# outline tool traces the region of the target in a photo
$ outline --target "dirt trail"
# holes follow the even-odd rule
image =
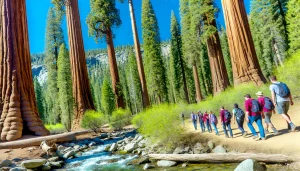
[[[201,133],[199,129],[199,123],[197,126],[199,130],[195,130],[190,120],[186,121],[186,127],[187,131],[195,133],[197,132],[201,135],[218,143],[224,144],[224,145],[228,146],[231,150],[235,150],[241,152],[252,152],[250,151],[257,152],[275,153],[292,154],[300,154],[300,102],[298,102],[289,109],[289,114],[294,124],[298,126],[296,132],[287,132],[287,124],[281,116],[277,114],[273,114],[272,121],[276,128],[279,130],[280,134],[277,135],[267,134],[267,140],[254,140],[250,131],[245,121],[244,127],[248,134],[246,137],[242,137],[241,133],[236,124],[232,122],[231,126],[233,130],[234,138],[225,138],[224,132],[222,127],[220,123],[217,125],[219,130],[220,136],[216,136],[213,130],[213,133],[204,132],[206,133]],[[258,128],[255,122],[254,127],[258,133]],[[271,130],[269,127],[269,131]]]

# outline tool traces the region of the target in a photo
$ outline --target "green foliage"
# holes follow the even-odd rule
[[[279,67],[276,72],[278,82],[279,81],[281,81],[286,83],[292,91],[292,94],[295,95],[299,96],[300,94],[300,89],[299,85],[300,79],[300,74],[299,70],[300,66],[300,51],[298,51],[298,52],[292,55],[284,64],[284,66]]]
[[[46,129],[49,130],[50,134],[58,134],[63,133],[67,131],[63,124],[58,123],[56,124],[51,125],[49,124],[45,125]]]
[[[85,113],[81,123],[81,127],[88,129],[90,129],[94,131],[94,132],[98,132],[98,131],[103,125],[107,123],[105,115],[103,113],[94,111],[95,110],[87,110]]]
[[[289,50],[289,54],[293,54],[294,53],[300,49],[300,29],[299,31],[300,25],[300,14],[299,16],[300,10],[300,0],[289,0],[287,6],[288,10],[287,11],[286,17],[288,26],[287,25],[289,40],[289,45],[290,49]]]
[[[231,85],[234,85],[233,81],[233,77],[232,66],[230,53],[229,49],[228,40],[227,34],[225,29],[222,27],[221,31],[219,32],[220,36],[220,40],[223,54],[226,67],[227,72],[229,79]]]
[[[150,95],[154,98],[156,103],[160,103],[168,101],[168,93],[166,79],[167,79],[166,72],[163,61],[162,56],[161,50],[160,39],[159,29],[156,16],[151,3],[150,0],[142,0],[142,31],[144,54],[144,58],[145,72],[147,83],[148,91]]]
[[[44,105],[44,102],[43,91],[42,87],[39,82],[37,78],[35,76],[34,81],[34,88],[36,99],[37,106],[39,115],[43,122],[47,121],[46,120]]]
[[[138,126],[138,131],[145,136],[150,138],[151,140],[155,142],[159,141],[159,142],[164,144],[165,145],[171,145],[175,144],[179,142],[183,133],[183,129],[180,125],[179,115],[182,110],[183,106],[177,105],[162,104],[162,105],[153,106],[142,112],[134,116],[132,122],[137,128]]]
[[[107,78],[105,78],[102,86],[101,95],[101,100],[102,108],[105,114],[109,117],[111,116],[113,111],[114,111],[115,107],[115,96],[113,92],[112,88],[109,83]]]
[[[57,63],[58,69],[57,81],[57,85],[59,90],[58,95],[58,99],[61,111],[61,121],[62,123],[69,132],[71,129],[72,120],[74,108],[74,102],[72,91],[72,81],[70,65],[70,60],[68,51],[66,48],[65,44],[60,45],[60,50]]]
[[[116,130],[120,130],[124,127],[131,124],[131,117],[132,115],[130,111],[128,110],[120,109],[115,110],[112,114],[112,115],[110,123],[111,127],[115,129]]]

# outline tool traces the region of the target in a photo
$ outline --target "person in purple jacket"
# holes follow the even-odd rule
[[[203,119],[203,115],[200,110],[199,112],[198,110],[198,118],[200,125],[200,127],[202,132],[205,132],[205,125]]]

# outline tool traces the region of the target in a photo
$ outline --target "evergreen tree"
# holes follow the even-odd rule
[[[103,82],[103,83],[101,91],[101,102],[104,113],[110,118],[111,115],[115,108],[115,97],[112,89],[107,78],[105,78]]]
[[[226,31],[222,26],[220,33],[219,31],[220,37],[221,45],[224,58],[227,72],[229,79],[231,85],[233,85],[233,79],[232,66],[230,53],[228,43],[228,39]]]
[[[45,123],[47,119],[45,115],[44,103],[43,90],[43,89],[36,76],[34,79],[34,87],[36,99],[37,106],[38,112],[40,116],[40,117],[44,123]]]
[[[45,56],[46,54],[45,62],[48,73],[47,82],[47,87],[45,97],[47,113],[47,121],[54,124],[55,123],[60,122],[60,111],[58,101],[56,100],[58,95],[57,94],[58,90],[57,83],[57,62],[59,50],[60,45],[64,42],[63,31],[61,27],[61,22],[57,17],[56,13],[53,7],[52,6],[49,10],[47,20],[45,46]]]
[[[69,54],[65,44],[60,45],[60,50],[57,63],[58,67],[57,83],[59,91],[58,94],[58,99],[61,111],[61,122],[69,132],[71,130],[73,113],[74,111],[74,104],[73,102],[74,100],[72,92],[72,85],[71,76],[70,61]]]
[[[98,39],[105,39],[107,44],[107,48],[109,61],[112,84],[113,90],[116,97],[116,102],[117,108],[125,108],[124,102],[118,70],[113,41],[113,33],[111,27],[117,26],[116,27],[120,26],[122,22],[120,18],[119,11],[116,7],[115,0],[90,0],[91,11],[87,18],[87,22],[89,29],[89,35],[95,36],[95,41],[98,42]],[[122,2],[124,1],[120,0]]]
[[[142,28],[143,28],[142,32],[144,53],[146,77],[149,93],[154,97],[156,102],[160,103],[168,101],[168,92],[166,82],[167,77],[165,68],[163,62],[161,50],[160,41],[159,29],[156,17],[150,0],[142,0]]]
[[[290,39],[289,45],[290,49],[289,50],[289,54],[292,54],[299,50],[300,50],[300,29],[299,31],[300,25],[300,14],[299,16],[300,8],[300,0],[289,0],[288,4],[287,6],[288,10],[286,18],[287,18],[287,22],[288,26],[287,27],[289,34],[289,41]]]
[[[172,81],[174,86],[175,92],[175,98],[177,102],[182,99],[185,99],[186,102],[189,103],[189,97],[187,87],[186,78],[185,67],[185,63],[183,59],[181,33],[180,26],[173,11],[172,10],[171,19],[171,48],[170,67],[170,71],[172,75]]]

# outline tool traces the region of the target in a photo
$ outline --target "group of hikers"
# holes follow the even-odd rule
[[[292,122],[288,114],[289,106],[293,105],[293,101],[292,96],[290,90],[286,84],[281,82],[278,82],[276,76],[271,76],[270,79],[272,83],[270,86],[270,89],[272,97],[271,98],[264,96],[262,91],[256,92],[257,99],[252,98],[250,94],[247,94],[244,96],[245,100],[244,104],[245,112],[236,104],[233,105],[233,109],[232,113],[227,110],[223,105],[220,109],[220,121],[223,127],[224,133],[226,138],[233,138],[233,133],[231,127],[232,115],[233,117],[233,124],[237,123],[239,129],[244,137],[248,134],[247,133],[244,128],[244,121],[246,121],[249,128],[254,138],[260,140],[265,140],[270,128],[272,129],[274,135],[277,135],[279,132],[272,123],[271,119],[273,111],[275,114],[275,108],[278,115],[279,113],[285,120],[288,124],[288,131],[296,131],[296,126]],[[218,118],[212,111],[203,113],[200,111],[197,113],[191,112],[191,119],[196,131],[198,121],[202,132],[208,131],[210,134],[212,131],[212,126],[214,130],[216,135],[220,135],[217,126],[218,122]],[[260,137],[258,135],[253,125],[254,121],[258,125]],[[181,113],[182,120],[184,125],[184,115],[185,114]],[[263,118],[265,123],[265,128],[263,125]]]

